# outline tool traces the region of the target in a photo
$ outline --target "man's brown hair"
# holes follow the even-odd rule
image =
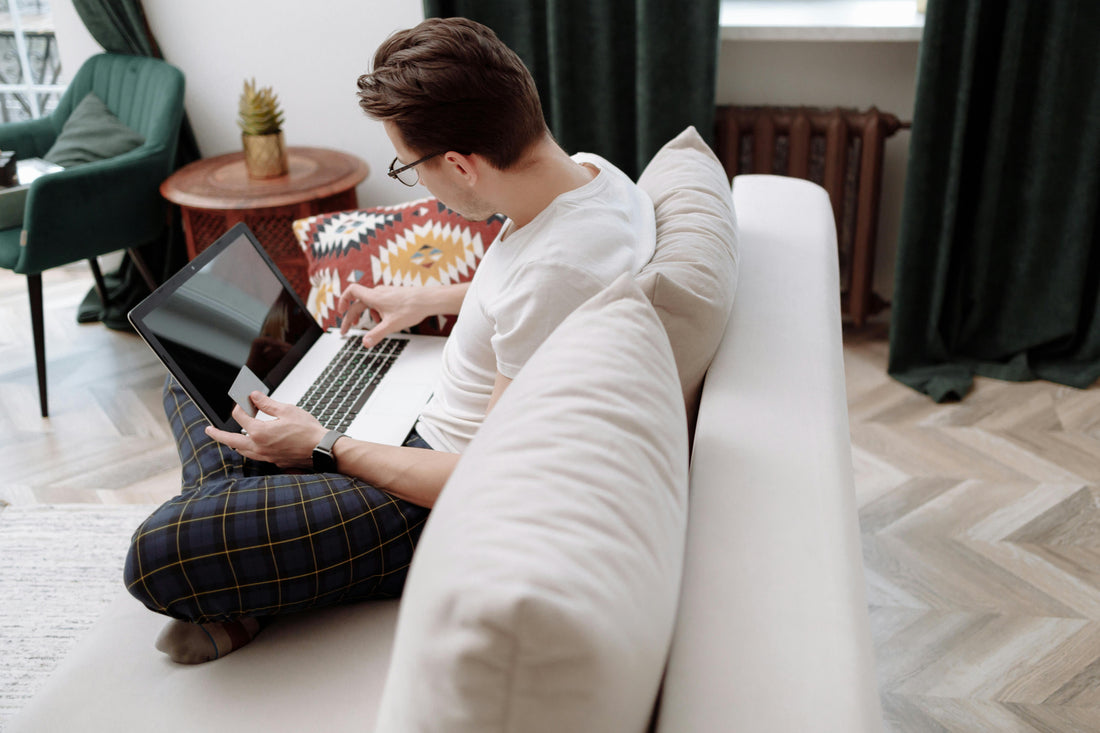
[[[414,27],[391,35],[376,51],[372,72],[358,77],[359,105],[373,118],[394,123],[406,145],[421,156],[450,151],[484,156],[497,169],[505,169],[517,162],[528,147],[547,133],[539,98],[532,76],[518,56],[486,26],[464,18],[431,18]]]

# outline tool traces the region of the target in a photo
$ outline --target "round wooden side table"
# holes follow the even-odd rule
[[[272,179],[250,179],[245,168],[243,152],[236,152],[194,162],[177,171],[161,184],[160,191],[163,197],[180,207],[189,258],[193,258],[237,222],[245,222],[302,298],[306,299],[309,289],[307,261],[293,234],[292,221],[316,214],[355,208],[359,205],[355,188],[370,173],[367,164],[354,156],[335,150],[311,147],[287,147],[288,174]]]

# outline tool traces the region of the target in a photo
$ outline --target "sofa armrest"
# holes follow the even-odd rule
[[[722,343],[706,377],[694,445],[688,539],[680,611],[660,710],[659,732],[743,731],[841,733],[882,730],[869,629],[853,483],[843,364],[835,226],[827,193],[811,182],[772,176],[739,176],[732,187],[741,241],[741,275],[732,314]]]

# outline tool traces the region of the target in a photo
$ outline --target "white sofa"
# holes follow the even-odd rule
[[[742,176],[734,180],[733,194],[740,231],[740,278],[732,315],[702,391],[690,471],[690,499],[680,601],[654,729],[663,733],[700,733],[725,731],[847,733],[881,730],[854,500],[842,357],[835,230],[827,194],[811,182],[768,176]],[[217,662],[192,667],[173,665],[151,645],[164,620],[123,594],[11,725],[10,731],[371,731],[387,674],[399,604],[393,601],[332,608],[271,625],[253,644]]]

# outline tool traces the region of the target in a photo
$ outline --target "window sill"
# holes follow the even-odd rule
[[[916,0],[720,0],[720,40],[787,41],[883,41],[920,42],[925,16],[916,10]]]

